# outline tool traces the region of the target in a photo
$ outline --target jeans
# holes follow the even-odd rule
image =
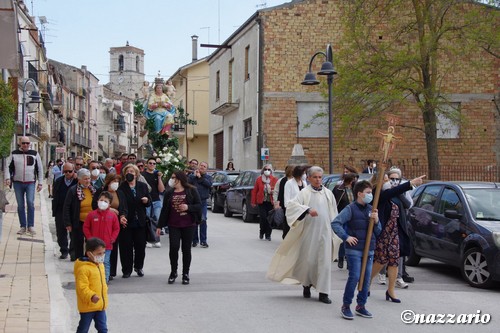
[[[94,311],[96,312],[80,313],[80,319],[79,324],[77,328],[77,333],[87,333],[93,320],[94,320],[96,330],[100,333],[108,333],[107,325],[106,312],[104,311]]]
[[[182,243],[182,260],[183,264],[182,271],[183,274],[189,274],[190,267],[191,261],[191,241],[193,238],[194,231],[196,230],[194,226],[192,227],[179,228],[175,227],[170,227],[169,238],[170,247],[169,250],[169,254],[171,269],[172,272],[177,272],[178,266],[179,249],[181,248],[181,241]]]
[[[360,278],[363,252],[356,250],[346,250],[347,263],[349,266],[349,273],[344,292],[343,299],[343,305],[350,305],[354,296],[354,293]],[[357,297],[357,305],[365,305],[367,301],[367,295],[369,290],[370,284],[371,274],[373,262],[373,253],[369,253],[368,257],[364,279],[362,290],[358,292]]]
[[[153,210],[153,214],[157,222],[159,219],[160,214],[161,212],[162,206],[162,202],[160,201],[153,201],[151,206],[147,207],[146,208],[146,214],[149,216],[151,216],[151,207]],[[155,236],[155,238],[156,242],[160,242],[160,238],[159,236]],[[156,227],[154,231],[156,232]]]
[[[105,253],[104,265],[105,269],[106,282],[109,282],[110,270],[110,259],[112,250],[106,250]]]
[[[13,188],[14,186],[15,193],[18,209],[17,209],[20,222],[20,226],[24,228],[34,226],[34,212],[35,186],[35,182],[30,183],[26,183],[14,181]],[[26,195],[27,211],[27,217],[26,219],[25,199]]]
[[[193,238],[193,243],[206,243],[207,241],[207,201],[202,199],[201,201],[202,215],[202,223],[198,226],[196,227],[195,232]],[[198,228],[199,230],[199,236],[198,233]]]

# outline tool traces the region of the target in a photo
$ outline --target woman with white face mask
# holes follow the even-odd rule
[[[292,179],[285,184],[284,193],[284,204],[286,208],[288,202],[293,199],[298,195],[301,190],[307,186],[306,178],[306,171],[309,167],[298,165],[300,166],[295,166],[292,172]],[[287,232],[285,234],[285,228],[289,230],[289,226],[288,228],[284,227],[284,231],[285,237]]]
[[[271,237],[272,229],[267,219],[268,213],[273,207],[274,200],[273,199],[273,191],[278,179],[272,175],[272,164],[265,164],[261,171],[261,175],[256,179],[254,187],[251,193],[251,203],[254,208],[257,204],[259,208],[260,228],[259,237],[261,240],[265,236],[266,240],[271,241]]]
[[[118,217],[121,226],[126,225],[126,218],[127,212],[126,199],[124,193],[118,188],[121,181],[121,176],[114,173],[110,173],[105,178],[103,187],[97,191],[93,198],[92,205],[92,209],[98,209],[98,198],[103,191],[108,191],[112,196],[112,198],[109,209]],[[113,244],[113,248],[110,255],[110,269],[109,280],[113,280],[116,275],[119,241],[119,235]]]
[[[399,197],[407,191],[411,190],[413,186],[421,185],[423,176],[411,180],[411,181],[401,184],[401,170],[397,168],[392,168],[387,172],[388,180],[383,185],[378,204],[379,217],[382,224],[382,232],[377,238],[374,256],[373,267],[371,277],[372,280],[380,271],[387,264],[388,288],[385,294],[386,300],[397,303],[402,301],[395,296],[395,288],[398,271],[399,257],[409,255],[410,240],[408,236],[406,227],[407,223],[405,209]]]
[[[169,230],[169,255],[171,268],[171,272],[168,279],[168,284],[173,284],[178,276],[178,266],[179,250],[182,246],[182,284],[186,285],[190,283],[189,273],[191,261],[191,250],[192,240],[196,229],[202,218],[202,206],[200,197],[196,188],[192,185],[188,183],[188,179],[184,171],[176,170],[171,176],[168,182],[169,187],[165,193],[163,204],[157,227],[157,235],[159,236],[162,228],[168,226]]]

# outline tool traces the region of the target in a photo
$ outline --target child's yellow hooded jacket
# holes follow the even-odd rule
[[[86,256],[75,260],[74,271],[76,286],[77,302],[79,313],[85,313],[105,310],[108,304],[108,289],[105,277],[105,269],[103,264],[97,264],[91,261]],[[93,295],[97,295],[99,299],[98,303],[93,303],[91,299]]]

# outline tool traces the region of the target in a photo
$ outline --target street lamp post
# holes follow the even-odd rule
[[[320,82],[316,79],[316,75],[312,71],[312,64],[317,55],[321,55],[326,58],[321,67],[321,70],[316,74],[321,75],[327,75],[328,93],[328,128],[329,142],[328,146],[329,152],[329,173],[332,174],[333,172],[333,123],[332,100],[332,90],[333,76],[338,73],[334,70],[333,61],[333,53],[332,49],[331,44],[327,44],[326,52],[321,51],[317,52],[311,57],[307,74],[301,84],[304,85],[318,85]]]
[[[28,83],[31,83],[34,89],[31,95],[31,99],[30,103],[39,103],[40,101],[37,84],[36,83],[32,78],[28,78],[24,83],[23,87],[22,108],[22,120],[23,132],[23,136],[26,136],[26,88]]]

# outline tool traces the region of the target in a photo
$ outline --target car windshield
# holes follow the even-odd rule
[[[236,174],[232,175],[227,175],[228,181],[229,182],[233,181],[239,176]]]
[[[498,208],[500,205],[500,189],[467,189],[463,191],[471,208],[472,215],[478,220],[500,221],[500,209]]]

